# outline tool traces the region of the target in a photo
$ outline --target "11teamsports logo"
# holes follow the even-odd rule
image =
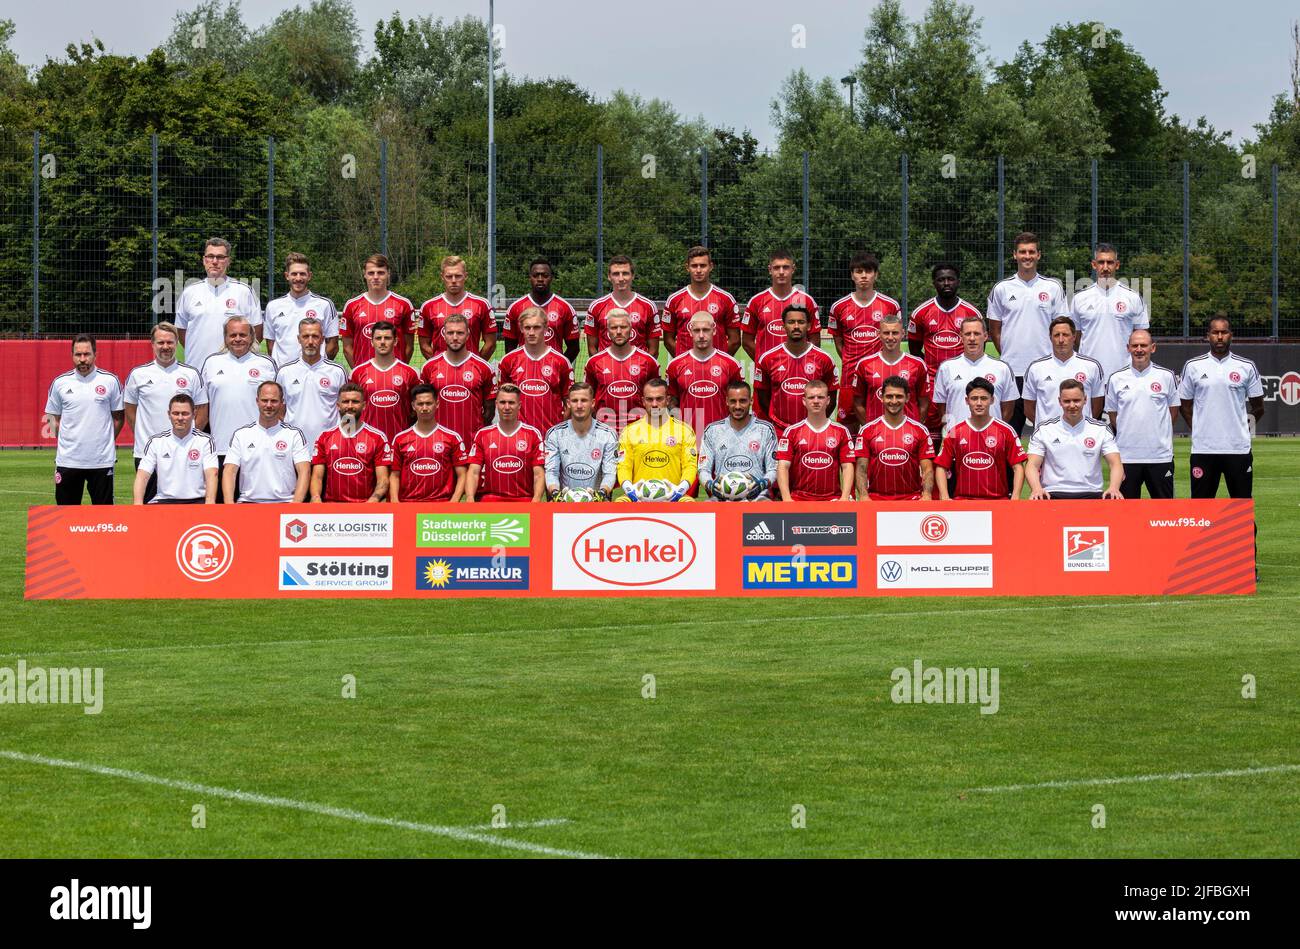
[[[1108,527],[1065,527],[1063,533],[1063,567],[1066,572],[1109,572],[1109,556]]]

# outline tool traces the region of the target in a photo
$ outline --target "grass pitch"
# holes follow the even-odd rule
[[[655,601],[628,599],[402,601],[26,602],[21,599],[26,505],[51,501],[52,451],[0,452],[0,520],[8,542],[0,559],[0,665],[103,667],[104,707],[98,716],[69,705],[0,705],[0,856],[729,856],[774,857],[890,856],[1284,857],[1300,853],[1300,746],[1300,651],[1296,647],[1299,440],[1260,440],[1255,444],[1261,592],[1249,598],[809,599]],[[983,716],[976,705],[903,705],[890,702],[891,669],[926,665],[999,668],[1000,710]],[[119,459],[119,502],[129,491],[130,456]],[[1179,491],[1187,492],[1186,442],[1179,445]],[[1256,677],[1257,698],[1242,698],[1245,675]],[[356,676],[356,698],[343,698],[344,676]],[[1063,786],[978,791],[1049,781]]]

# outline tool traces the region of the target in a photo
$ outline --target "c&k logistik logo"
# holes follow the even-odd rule
[[[1063,532],[1063,567],[1066,572],[1082,571],[1101,572],[1109,572],[1109,558],[1108,527],[1066,527]]]
[[[472,515],[450,514],[420,514],[417,518],[417,547],[530,547],[530,514],[486,514]]]
[[[529,558],[525,556],[508,557],[502,556],[417,557],[416,574],[417,590],[430,591],[473,590],[527,590],[529,585]]]
[[[280,514],[280,546],[303,548],[391,548],[393,544],[393,517],[392,513],[362,514],[303,514]]]
[[[748,589],[857,589],[857,556],[800,555],[796,556],[763,555],[743,557],[743,588]]]

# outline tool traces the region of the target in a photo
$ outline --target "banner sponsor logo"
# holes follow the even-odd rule
[[[918,511],[887,512],[879,510],[876,514],[877,545],[883,547],[954,546],[992,546],[992,511],[950,511],[941,515]]]
[[[877,554],[876,586],[879,590],[912,589],[993,588],[993,554],[984,553],[965,554]]]
[[[556,514],[553,519],[553,586],[555,590],[638,589],[712,590],[716,588],[715,519],[712,514],[611,517],[607,515]]]
[[[752,546],[801,545],[808,546],[855,546],[857,541],[857,513],[830,514],[824,513],[798,513],[794,514],[744,514],[742,524],[743,545]]]
[[[279,561],[279,591],[304,590],[380,590],[389,591],[393,589],[392,558],[385,556],[332,557],[328,556],[280,556]]]
[[[229,536],[222,528],[209,524],[202,524],[183,531],[178,541],[175,553],[178,568],[187,577],[198,582],[209,582],[217,579],[226,573],[234,560],[234,546]]]
[[[773,555],[743,557],[743,588],[748,589],[855,589],[857,585],[857,556],[830,556],[820,555],[796,557]]]
[[[416,588],[423,591],[462,590],[527,590],[529,585],[529,558],[525,556],[508,557],[504,556],[420,556],[416,563]]]
[[[1066,527],[1063,531],[1063,567],[1066,572],[1109,572],[1108,527]]]
[[[490,514],[472,515],[450,514],[420,514],[417,518],[417,547],[528,547],[530,543],[530,514]]]
[[[365,514],[280,514],[280,547],[305,548],[345,547],[350,548],[390,548],[394,545],[393,515],[389,513]]]

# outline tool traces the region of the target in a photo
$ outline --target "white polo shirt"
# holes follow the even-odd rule
[[[298,299],[288,293],[268,303],[264,316],[263,329],[263,338],[271,344],[270,355],[275,364],[281,367],[301,356],[301,348],[298,342],[299,323],[303,318],[313,317],[320,320],[324,339],[337,338],[339,334],[337,313],[332,301],[309,291]]]
[[[1264,395],[1261,380],[1254,362],[1229,352],[1221,361],[1209,353],[1187,361],[1180,378],[1179,395],[1183,401],[1193,400],[1192,453],[1245,454],[1251,452],[1251,441],[1246,412],[1247,399]]]
[[[296,463],[310,463],[311,454],[300,429],[280,423],[266,429],[258,421],[238,429],[233,435],[224,463],[239,465],[238,479],[241,502],[264,503],[291,502],[297,482]]]
[[[228,277],[215,287],[206,279],[185,287],[181,293],[176,306],[175,325],[186,332],[184,356],[186,362],[201,369],[208,357],[223,348],[225,322],[230,316],[245,316],[253,327],[263,324],[260,302],[248,285],[234,281]]]
[[[208,399],[198,369],[177,360],[165,367],[154,360],[131,369],[125,384],[124,403],[137,405],[134,429],[134,457],[143,458],[146,443],[156,433],[170,430],[169,406],[171,398],[178,393],[189,394],[193,399],[196,407],[207,403]]]
[[[157,474],[157,492],[151,504],[157,501],[191,500],[206,497],[205,472],[216,469],[218,465],[212,438],[207,434],[193,429],[182,439],[177,438],[170,428],[149,438],[141,457],[139,470]]]
[[[994,418],[1000,418],[1000,402],[1017,400],[1021,396],[1011,367],[1003,361],[984,354],[975,362],[970,361],[964,354],[944,361],[935,372],[932,401],[945,404],[945,432],[954,425],[969,418],[970,411],[965,399],[967,384],[976,377],[983,377],[994,385],[994,403],[991,413]]]
[[[1170,409],[1181,404],[1176,375],[1168,369],[1153,363],[1140,373],[1131,365],[1111,375],[1107,383],[1104,409],[1116,413],[1116,439],[1123,462],[1137,464],[1166,463],[1173,460],[1173,428]]]
[[[300,358],[281,366],[275,377],[284,387],[286,403],[285,422],[302,430],[307,446],[313,446],[321,433],[338,425],[337,400],[339,390],[348,378],[347,371],[339,364],[320,356],[316,362],[310,364]]]
[[[256,421],[258,417],[256,394],[258,386],[263,382],[275,380],[275,366],[268,357],[250,351],[238,359],[227,351],[214,354],[207,359],[202,368],[201,377],[209,402],[209,427],[219,455],[226,455],[232,433],[238,428]]]
[[[116,453],[113,412],[123,410],[123,395],[119,380],[110,372],[96,368],[85,377],[74,369],[55,378],[49,388],[45,414],[60,416],[56,455],[56,467],[79,469],[99,469],[115,467]]]
[[[1052,353],[1048,330],[1051,319],[1067,313],[1063,286],[1058,280],[1037,274],[1027,283],[1014,274],[995,285],[989,296],[986,313],[989,320],[1001,323],[1000,358],[1013,368],[1015,377],[1022,377],[1031,361]]]
[[[1080,352],[1095,359],[1101,363],[1107,377],[1130,364],[1127,346],[1132,330],[1149,328],[1150,318],[1141,295],[1122,284],[1104,288],[1097,283],[1073,295],[1070,314],[1082,334]]]
[[[1085,417],[1076,425],[1071,426],[1058,416],[1049,420],[1035,430],[1030,440],[1028,454],[1042,456],[1044,460],[1041,470],[1042,487],[1049,493],[1055,491],[1074,493],[1103,491],[1101,462],[1104,456],[1119,450],[1108,426],[1103,422]]]
[[[1064,362],[1058,360],[1054,353],[1031,362],[1025,372],[1023,386],[1023,398],[1028,401],[1033,400],[1036,406],[1035,425],[1062,414],[1062,409],[1059,400],[1061,382],[1067,379],[1075,379],[1083,384],[1086,400],[1084,415],[1091,415],[1091,399],[1104,395],[1105,381],[1101,364],[1094,359],[1074,353]]]

